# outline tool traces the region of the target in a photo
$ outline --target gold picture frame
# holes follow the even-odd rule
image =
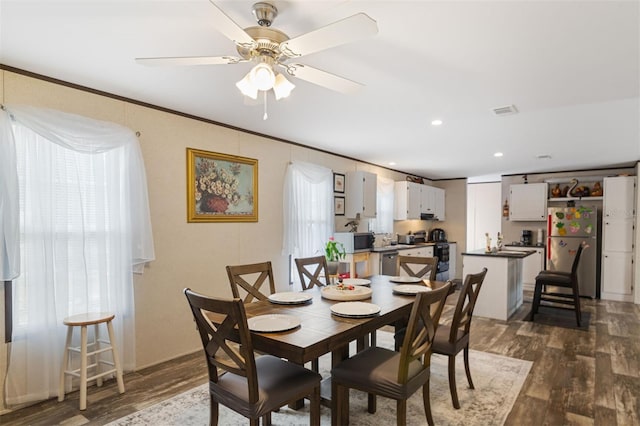
[[[187,147],[187,197],[188,209],[187,222],[258,222],[258,160],[254,159],[195,149]]]

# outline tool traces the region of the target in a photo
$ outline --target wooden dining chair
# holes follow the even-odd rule
[[[295,261],[299,275],[302,288],[305,290],[309,289],[315,286],[323,287],[329,284],[327,270],[327,263],[326,258],[323,254],[322,256],[309,257],[305,258],[296,258]]]
[[[464,361],[466,374],[470,388],[474,389],[470,371],[469,360],[469,338],[471,322],[474,308],[481,288],[487,272],[487,268],[484,268],[480,273],[467,275],[459,294],[451,325],[443,325],[438,328],[433,345],[433,353],[436,353],[448,356],[448,371],[450,391],[453,405],[456,409],[460,408],[457,392],[455,377],[455,367],[456,355],[462,350],[464,354]]]
[[[577,326],[581,327],[581,313],[580,298],[578,276],[578,268],[581,255],[585,245],[581,243],[576,252],[572,265],[571,271],[563,271],[545,270],[540,272],[536,277],[534,295],[530,317],[529,319],[533,322],[535,314],[537,314],[540,306],[562,309],[573,309],[575,312]],[[560,287],[572,289],[570,294],[554,291],[553,287]],[[565,304],[571,307],[566,308]]]
[[[249,303],[254,299],[261,300],[265,300],[269,297],[260,291],[261,288],[267,281],[269,286],[269,294],[275,293],[275,284],[271,261],[259,263],[233,266],[226,266],[228,277],[231,285],[232,293],[234,298],[241,298],[240,293],[241,288],[245,294],[244,303]]]
[[[400,352],[378,347],[370,347],[343,361],[331,370],[332,394],[336,401],[334,405],[340,424],[348,424],[349,412],[349,389],[355,389],[396,400],[398,425],[405,425],[407,418],[406,407],[408,398],[422,386],[425,415],[429,425],[434,425],[430,405],[429,391],[431,348],[445,300],[452,284],[448,283],[439,289],[416,294],[407,328],[406,337]],[[369,399],[368,412],[375,413],[375,400]]]
[[[397,275],[402,275],[404,273],[409,276],[434,281],[436,280],[438,257],[406,256],[399,255],[397,261]],[[399,351],[402,345],[406,329],[407,318],[406,317],[397,321],[393,324],[395,328],[394,337],[396,351]]]
[[[438,261],[438,257],[407,256],[399,255],[397,259],[397,274],[401,276],[403,272],[410,276],[435,281],[436,277]]]
[[[307,397],[310,401],[310,425],[320,425],[320,375],[305,368],[271,355],[255,357],[243,302],[238,298],[227,300],[209,297],[193,292],[187,287],[184,292],[194,317],[204,349],[209,375],[210,413],[210,425],[217,425],[219,418],[219,403],[249,419],[252,426],[258,426],[260,417],[265,425],[271,425],[271,412],[290,402]],[[217,316],[214,324],[207,316],[208,312]]]

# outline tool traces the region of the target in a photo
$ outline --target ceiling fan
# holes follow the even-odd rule
[[[359,83],[313,67],[292,61],[309,54],[366,38],[378,33],[377,22],[362,12],[291,39],[284,32],[270,27],[279,12],[272,3],[260,2],[254,4],[252,10],[258,25],[243,29],[223,12],[213,1],[209,0],[213,6],[213,23],[216,29],[235,43],[236,49],[240,56],[136,58],[136,62],[145,65],[205,65],[234,64],[250,62],[255,64],[246,76],[235,84],[243,94],[253,99],[257,99],[258,91],[266,92],[273,89],[276,100],[287,97],[295,86],[286,79],[277,69],[283,70],[286,74],[341,93],[352,93],[364,85]]]

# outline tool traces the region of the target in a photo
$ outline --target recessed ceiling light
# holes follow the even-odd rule
[[[439,126],[443,124],[443,121],[438,119],[431,121],[431,125],[435,126]]]
[[[389,162],[388,165],[390,166],[394,166],[397,164],[394,162]]]
[[[503,155],[503,153],[501,152],[496,152],[495,154],[494,152],[494,157],[502,157]]]

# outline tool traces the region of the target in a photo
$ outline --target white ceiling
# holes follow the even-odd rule
[[[273,1],[280,13],[272,25],[293,37],[362,11],[377,21],[379,32],[375,37],[305,56],[298,61],[367,85],[355,95],[340,94],[291,77],[297,87],[286,100],[268,99],[269,120],[262,121],[263,105],[246,102],[234,85],[252,66],[248,64],[177,67],[146,67],[133,62],[136,57],[237,55],[233,44],[211,25],[212,5],[206,0],[190,1],[86,0],[62,1],[0,0],[0,60],[2,64],[141,101],[433,179],[583,169],[632,164],[640,159],[640,3],[636,1],[301,1]],[[250,1],[215,1],[241,27],[255,26]],[[519,114],[495,117],[492,108],[515,104]],[[445,121],[439,128],[430,125],[434,118]],[[497,150],[505,154],[501,159],[492,156]],[[540,155],[550,155],[552,159],[536,159]]]

